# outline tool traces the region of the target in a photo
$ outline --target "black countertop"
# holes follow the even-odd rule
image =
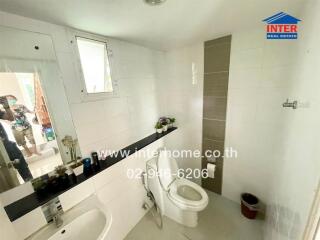
[[[145,138],[126,147],[119,151],[125,152],[125,154],[114,154],[107,156],[104,160],[100,161],[100,170],[94,170],[89,174],[82,174],[76,177],[73,175],[69,175],[69,185],[64,188],[59,190],[54,193],[48,191],[44,194],[39,194],[35,192],[8,205],[4,207],[5,210],[10,220],[13,221],[19,218],[40,206],[44,205],[45,203],[78,185],[83,182],[102,171],[110,167],[120,161],[159,139],[165,136],[178,128],[171,128],[166,132],[159,134],[155,133]]]

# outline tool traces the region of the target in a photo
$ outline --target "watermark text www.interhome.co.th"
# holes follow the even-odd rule
[[[187,149],[177,150],[172,150],[163,148],[162,150],[165,150],[165,154],[170,158],[197,158],[205,158],[210,159],[214,158],[217,159],[222,157],[225,158],[237,158],[238,154],[237,150],[231,147],[225,147],[224,151],[216,150],[208,150],[202,151],[198,149],[194,150]],[[159,150],[144,149],[139,149],[141,150],[135,149],[131,150],[127,149],[119,150],[120,151],[105,149],[107,150],[102,150],[98,151],[99,157],[100,159],[104,159],[109,156],[109,157],[113,157],[118,158],[118,157],[125,158],[133,154],[134,154],[138,157],[148,158],[152,158],[158,155]]]

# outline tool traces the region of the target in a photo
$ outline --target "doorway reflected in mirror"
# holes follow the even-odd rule
[[[0,75],[0,97],[8,103],[0,104],[0,110],[3,116],[7,112],[13,116],[12,120],[1,117],[0,123],[5,132],[1,136],[10,161],[14,161],[15,159],[19,159],[19,163],[13,164],[17,171],[17,177],[20,184],[53,171],[56,166],[63,164],[55,134],[48,110],[45,97],[41,86],[41,82],[37,73],[18,73],[2,72]]]

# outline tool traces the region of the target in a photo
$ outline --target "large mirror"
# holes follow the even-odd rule
[[[4,27],[0,27],[0,149],[0,193],[48,173],[52,172],[57,166],[66,164],[72,160],[71,154],[63,144],[64,136],[70,136],[75,139],[76,135],[62,81],[51,37],[47,35]]]

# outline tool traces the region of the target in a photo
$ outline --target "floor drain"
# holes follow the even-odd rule
[[[184,233],[180,233],[180,237],[181,236],[186,240],[193,240],[185,234]]]

